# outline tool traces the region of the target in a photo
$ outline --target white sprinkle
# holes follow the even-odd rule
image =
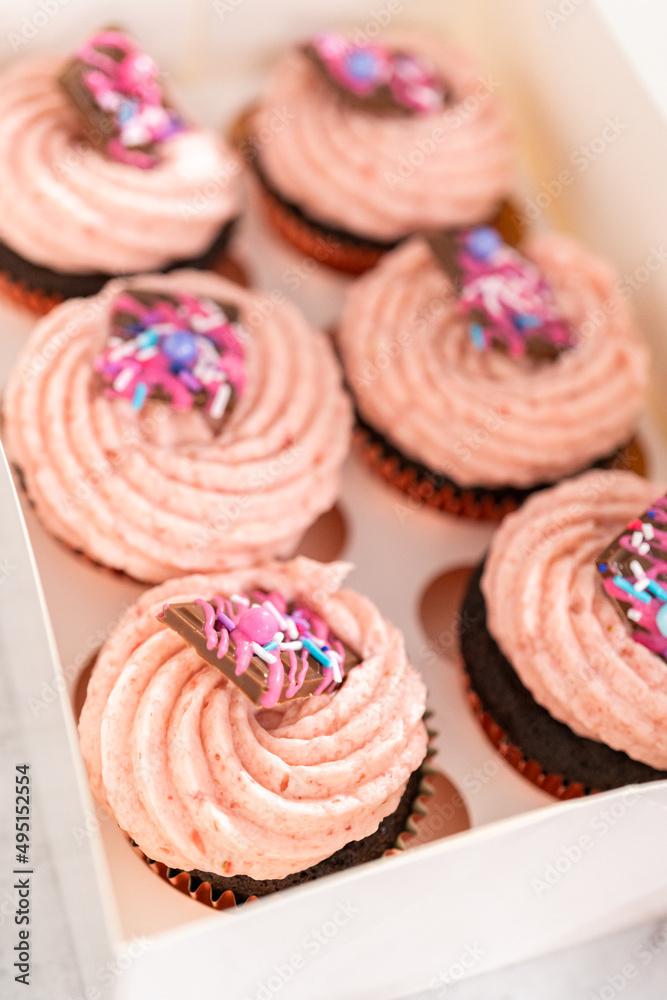
[[[222,324],[220,318],[196,315],[198,316],[192,316],[189,320],[191,327],[197,332],[205,332]]]
[[[640,555],[648,555],[651,548],[649,542],[643,542],[638,546],[638,551]]]
[[[276,662],[276,657],[271,654],[272,653],[266,651],[259,643],[252,641],[252,647],[256,655],[266,662],[270,664]]]
[[[635,590],[641,592],[645,590],[649,586],[650,580],[649,576],[645,576],[640,579],[633,585]]]
[[[115,361],[132,354],[136,352],[136,344],[134,340],[128,341],[121,341],[119,345],[110,350],[109,355],[110,360]]]
[[[250,600],[246,596],[237,594],[230,595],[230,601],[247,606],[250,606]]]
[[[643,526],[643,531],[644,537],[648,540],[652,540],[655,536],[653,525],[650,523],[644,523]]]
[[[217,391],[210,409],[210,416],[214,419],[218,419],[222,417],[224,413],[231,394],[231,386],[227,383],[223,383]]]
[[[290,617],[286,617],[285,629],[289,638],[293,640],[298,639],[299,633],[295,623]]]
[[[288,642],[280,642],[280,650],[296,650],[301,649],[303,645],[301,641],[292,641]]]
[[[135,374],[135,370],[131,366],[120,371],[113,383],[114,390],[120,393],[124,391],[132,380]]]
[[[646,574],[643,568],[640,563],[636,560],[632,560],[630,563],[630,569],[636,578],[642,578],[646,576]]]
[[[627,617],[635,622],[640,622],[642,617],[641,611],[632,608],[627,611]]]
[[[643,542],[644,538],[642,531],[635,530],[632,535],[631,539],[631,543],[634,549],[638,549]]]
[[[271,601],[267,599],[263,602],[263,606],[267,608],[274,616],[278,622],[282,629],[286,629],[286,623],[284,618],[281,614],[276,608]]]
[[[341,668],[338,656],[335,651],[331,651],[329,655],[329,659],[333,672],[334,680],[338,683],[342,683],[342,675]]]

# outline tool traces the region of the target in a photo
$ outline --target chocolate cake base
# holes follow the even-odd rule
[[[210,902],[215,904],[224,893],[231,892],[237,905],[246,902],[249,898],[263,896],[310,881],[325,875],[334,873],[380,857],[394,846],[398,837],[406,828],[408,818],[413,811],[414,802],[418,794],[423,772],[421,767],[411,775],[397,809],[381,822],[377,831],[364,839],[347,844],[328,858],[308,868],[281,879],[257,880],[244,875],[229,877],[197,870],[184,873],[177,869],[166,869],[164,877],[169,881],[176,880],[180,874],[189,876],[188,893],[207,902],[200,890],[206,885],[210,886]],[[156,864],[152,860],[146,859],[149,866]]]
[[[357,413],[357,442],[370,466],[387,481],[415,500],[454,515],[487,520],[499,521],[508,513],[519,508],[530,494],[554,485],[554,483],[544,482],[529,488],[505,487],[499,489],[488,487],[462,487],[446,475],[432,470],[417,460],[408,457],[386,437],[367,424]],[[644,467],[643,455],[635,438],[628,444],[599,459],[582,472],[592,469],[628,469],[643,475]]]
[[[119,275],[101,272],[78,274],[57,271],[32,263],[21,256],[4,243],[0,242],[0,272],[4,274],[28,293],[35,292],[58,299],[90,296],[98,293],[105,284]],[[225,225],[208,248],[201,254],[196,257],[175,260],[164,267],[155,270],[162,273],[181,268],[210,269],[227,248],[236,225],[237,220],[233,219]]]
[[[471,578],[461,611],[460,644],[465,667],[474,696],[474,705],[478,715],[490,717],[496,727],[486,724],[487,733],[508,760],[539,785],[563,798],[667,778],[667,772],[658,770],[602,743],[577,735],[566,725],[558,721],[536,702],[498,646],[487,628],[485,600],[480,586],[483,564],[477,569]]]

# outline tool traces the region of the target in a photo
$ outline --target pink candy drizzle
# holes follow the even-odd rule
[[[626,567],[627,559],[623,559],[623,565],[619,565],[618,558],[611,557],[598,560],[598,567],[604,575],[603,584],[606,591],[616,602],[623,602],[630,606],[624,618],[631,630],[633,639],[667,660],[667,497],[661,497],[641,517],[631,522],[625,531],[608,551],[619,547],[628,554],[630,570]]]
[[[259,655],[267,664],[269,673],[267,690],[261,697],[261,707],[272,708],[279,701],[285,682],[285,671],[280,655],[281,649],[288,652],[289,666],[285,696],[291,699],[302,687],[311,659],[315,659],[322,672],[322,681],[314,693],[318,695],[333,690],[342,680],[345,655],[342,643],[331,634],[326,623],[309,608],[298,604],[289,614],[284,597],[278,593],[253,592],[251,599],[243,595],[234,595],[230,598],[215,597],[212,603],[201,598],[195,601],[206,612],[203,629],[209,651],[217,648],[217,658],[223,658],[230,646],[230,637],[234,647],[235,671],[237,677],[247,670],[253,655]],[[313,647],[319,648],[323,664],[313,652]],[[297,648],[285,648],[286,644]],[[322,644],[329,649],[321,650]]]
[[[101,373],[107,385],[107,396],[129,399],[136,409],[141,409],[146,399],[160,389],[168,396],[175,410],[186,410],[192,408],[199,393],[206,394],[205,410],[215,419],[221,418],[233,396],[239,397],[243,394],[246,378],[241,328],[227,318],[217,303],[183,293],[173,296],[175,303],[168,297],[147,305],[136,299],[128,292],[118,296],[114,303],[111,318],[113,332],[106,349],[94,360],[94,369]],[[113,326],[118,313],[129,313],[138,319],[131,330]]]
[[[313,46],[334,80],[352,93],[362,98],[370,96],[383,86],[388,87],[394,100],[399,105],[416,113],[427,113],[439,110],[445,103],[445,87],[418,56],[393,52],[377,44],[355,45],[342,35],[327,32],[316,35],[312,40]]]
[[[161,142],[186,128],[181,116],[163,104],[163,92],[157,66],[150,56],[140,50],[130,38],[118,31],[103,31],[94,36],[80,47],[75,55],[92,68],[84,74],[83,79],[100,109],[113,115],[119,134],[111,139],[107,145],[107,152],[114,159],[146,170],[157,164],[159,157],[136,148]],[[98,49],[106,47],[120,49],[125,55],[120,62]]]
[[[465,314],[472,310],[483,319],[472,319],[469,332],[477,349],[488,349],[496,342],[501,343],[512,357],[525,356],[530,338],[536,338],[550,345],[558,352],[575,346],[572,331],[559,312],[551,287],[535,266],[513,248],[504,243],[496,231],[486,226],[460,231],[458,261],[463,274],[463,286],[460,294],[459,307]]]

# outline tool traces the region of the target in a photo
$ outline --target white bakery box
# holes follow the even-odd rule
[[[472,829],[232,911],[215,912],[166,885],[134,854],[112,820],[94,810],[77,749],[71,701],[81,667],[141,587],[86,565],[46,536],[28,508],[24,512],[55,638],[54,665],[42,650],[49,630],[37,612],[32,571],[7,488],[0,496],[0,605],[2,784],[0,930],[4,945],[14,946],[13,777],[15,764],[30,761],[33,791],[32,992],[15,982],[8,948],[2,948],[1,997],[163,1000],[238,998],[313,1000],[387,1000],[416,994],[443,995],[452,982],[656,918],[667,909],[667,782],[559,804],[522,778],[493,751],[467,706],[452,641],[459,568],[473,565],[485,551],[492,529],[420,510],[375,480],[352,457],[338,508],[309,539],[308,551],[324,558],[339,554],[356,564],[349,583],[374,599],[386,615],[404,629],[412,659],[426,674],[438,737],[437,765],[460,792]],[[577,0],[310,0],[204,0],[178,3],[62,0],[1,0],[0,44],[4,61],[35,51],[66,48],[101,23],[124,23],[156,54],[185,105],[210,125],[220,124],[255,91],[284,44],[319,27],[353,23],[372,38],[385,25],[415,24],[448,34],[479,53],[515,115],[526,171],[516,198],[538,225],[552,222],[574,232],[614,261],[633,288],[634,303],[655,351],[652,419],[644,426],[642,441],[653,477],[667,481],[667,450],[655,428],[666,425],[667,405],[659,373],[667,373],[667,342],[660,319],[667,314],[667,198],[663,197],[667,146],[667,73],[660,41],[667,30],[667,9],[654,0]],[[251,219],[240,239],[258,284],[269,292],[302,275],[295,297],[314,320],[327,324],[335,317],[346,282],[302,265],[300,258],[266,237],[257,253],[259,225]],[[25,314],[2,309],[1,368],[6,373],[32,324]],[[431,819],[431,832],[444,832],[452,825],[454,793]]]

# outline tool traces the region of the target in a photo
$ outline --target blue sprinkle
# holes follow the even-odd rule
[[[599,571],[603,573],[607,571],[608,567],[606,563],[600,563],[598,567]]]
[[[138,347],[143,348],[149,348],[155,346],[159,340],[159,335],[156,331],[149,329],[139,334],[136,339]]]
[[[540,326],[540,321],[538,317],[527,314],[516,316],[514,321],[516,326],[520,329],[532,329]]]
[[[310,639],[302,635],[301,638],[303,645],[312,655],[317,660],[327,668],[332,669],[331,660],[326,656],[325,656],[318,646],[313,643]]]
[[[667,592],[657,581],[651,580],[647,586],[646,590],[647,589],[662,601],[667,601]]]
[[[658,612],[655,619],[657,628],[663,636],[667,636],[667,605],[663,605]]]
[[[483,328],[481,324],[477,322],[469,323],[469,331],[474,347],[479,350],[484,350],[486,347],[486,342],[484,337]]]
[[[138,110],[138,102],[131,100],[124,100],[118,109],[117,116],[119,123],[123,123],[133,118]]]
[[[644,603],[649,604],[651,603],[651,599],[645,592],[637,591],[630,583],[620,576],[615,576],[613,579],[614,584],[620,589]]]
[[[139,411],[143,406],[148,394],[148,387],[146,383],[141,382],[136,385],[132,401],[132,408]]]
[[[266,651],[270,651],[277,648],[278,646],[278,642],[274,640],[273,640],[263,647]]]

